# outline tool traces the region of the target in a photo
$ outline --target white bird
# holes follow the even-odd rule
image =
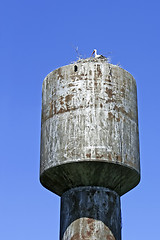
[[[97,54],[97,50],[95,49],[94,49],[91,56],[94,54],[95,54],[95,58],[103,57],[105,56],[99,55]]]

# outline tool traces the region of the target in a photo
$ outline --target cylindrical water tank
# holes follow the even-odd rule
[[[40,179],[42,184],[51,191],[61,196],[66,191],[72,188],[80,186],[99,186],[108,188],[115,191],[120,195],[122,195],[134,187],[139,183],[140,177],[139,140],[137,106],[137,93],[135,80],[130,73],[118,66],[110,64],[104,59],[96,59],[88,58],[60,68],[52,72],[44,79],[42,93],[42,117],[41,140],[41,168]]]

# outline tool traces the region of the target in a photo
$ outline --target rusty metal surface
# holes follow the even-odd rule
[[[41,140],[41,183],[50,190],[60,195],[68,189],[75,186],[88,185],[93,184],[97,170],[94,163],[102,164],[98,168],[105,172],[99,180],[96,185],[105,186],[114,189],[121,195],[137,185],[140,179],[139,150],[138,118],[137,113],[137,100],[136,83],[131,74],[119,67],[98,59],[95,61],[85,60],[81,62],[62,67],[50,73],[45,79],[43,83],[42,96],[42,117]],[[114,184],[112,185],[111,173],[115,169],[116,174],[114,177]],[[91,175],[87,183],[87,166]],[[105,182],[108,173],[108,179],[111,179],[110,183]],[[77,167],[82,170],[76,173]],[[83,177],[83,170],[84,172],[85,180]],[[75,72],[75,64],[77,67]]]
[[[115,192],[105,188],[97,187],[79,187],[70,190],[63,194],[61,200],[61,217],[60,236],[60,240],[121,240],[121,221],[120,202],[120,198]]]

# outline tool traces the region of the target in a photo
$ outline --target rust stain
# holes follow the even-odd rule
[[[91,237],[92,233],[92,231],[87,231],[86,235],[89,237]]]
[[[50,118],[53,117],[53,101],[51,101],[50,104],[49,116]]]
[[[131,119],[135,118],[134,117],[134,115],[132,111],[130,109],[129,112],[126,112],[124,108],[122,107],[117,107],[115,104],[114,109],[114,110],[118,110],[116,111],[120,112],[126,116],[127,116]]]
[[[111,76],[107,76],[105,80],[110,83],[111,81]]]
[[[57,109],[56,105],[56,101],[53,102],[53,99],[49,104],[49,111],[47,115],[47,112],[42,111],[42,122],[46,121],[47,119],[52,118],[54,114],[60,114],[71,111],[74,111],[81,108],[84,108],[84,106],[77,106],[77,107],[69,105],[69,103],[72,99],[75,96],[72,94],[68,94],[70,95],[64,96],[66,97],[60,96],[59,101],[60,105],[60,109]],[[124,107],[118,107],[116,104],[113,109],[120,113],[121,113],[126,116],[128,116],[128,118],[133,119],[134,117],[133,112],[130,110],[127,112]],[[120,116],[116,118],[112,112],[109,112],[108,115],[108,119],[110,120],[114,119],[118,122],[119,122],[121,118]],[[112,99],[109,99],[104,102],[107,103],[116,102]],[[100,108],[103,108],[103,104],[101,103],[99,104]],[[89,107],[90,106],[86,106],[85,108]],[[66,105],[64,105],[65,103],[66,101]],[[111,95],[111,92],[110,93]],[[84,98],[83,99],[84,101]]]
[[[57,76],[61,79],[63,79],[63,76],[61,72],[61,71],[60,67],[57,71],[59,76]]]
[[[70,94],[71,95],[67,95],[65,98],[65,100],[68,104],[69,100],[70,102],[71,100],[72,99],[74,95]]]
[[[72,83],[69,83],[68,85],[69,87],[73,87],[76,86]]]
[[[55,105],[53,112],[55,113],[50,115],[44,113],[43,111],[42,116],[42,123],[49,119],[50,118],[54,117],[53,116],[53,115],[60,114],[67,112],[74,111],[78,109],[83,108],[83,106],[69,108],[69,106],[68,106],[65,108],[61,107],[58,111],[56,106]]]
[[[70,91],[75,92],[76,92],[76,89],[74,88]]]
[[[96,221],[92,219],[92,222],[88,223],[89,224],[89,228],[91,231],[89,232],[93,232],[95,228],[94,221]]]
[[[97,77],[102,77],[102,73],[101,70],[100,65],[97,65]]]
[[[114,119],[114,115],[110,112],[108,114],[108,119],[110,120]]]
[[[56,112],[56,114],[60,114],[68,111],[63,108],[60,108],[59,111]]]
[[[71,78],[72,82],[74,82],[84,79],[83,76],[84,78],[84,74],[83,73],[78,75],[77,73],[76,77],[74,73],[74,75],[70,75],[70,80]],[[88,78],[87,77],[87,79],[88,79]]]
[[[117,154],[116,159],[118,162],[122,162],[122,158],[119,154],[118,156]]]
[[[99,159],[105,157],[103,156],[105,155],[101,154],[96,153],[96,158]]]
[[[76,233],[73,237],[72,236],[70,240],[80,240],[80,234],[78,233]]]
[[[91,158],[91,154],[89,153],[87,154],[86,155],[87,158]]]
[[[121,88],[121,93],[122,97],[125,97],[125,89],[123,88]]]
[[[97,155],[96,157],[100,159],[101,157],[102,159],[104,155]]]
[[[112,99],[108,99],[107,101],[106,99],[106,103],[111,103],[116,101]]]
[[[116,118],[116,121],[119,122],[120,121],[120,117]]]
[[[105,93],[106,92],[107,93],[109,98],[112,98],[113,94],[114,96],[115,94],[114,95],[112,89],[110,89],[106,87]]]
[[[94,81],[95,88],[96,87],[97,87],[98,84],[97,81]]]
[[[78,109],[83,109],[84,107],[83,106],[75,107],[71,107],[67,105],[66,108],[60,108],[59,111],[56,110],[55,114],[61,114],[67,112],[74,111]],[[48,118],[47,117],[47,119],[48,119]]]
[[[87,223],[90,224],[94,222],[94,219],[88,218],[87,219]]]
[[[64,97],[62,96],[60,96],[60,100],[59,101],[62,106],[64,103],[63,99],[64,101]]]

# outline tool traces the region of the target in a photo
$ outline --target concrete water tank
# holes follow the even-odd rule
[[[41,140],[41,159],[40,180],[43,186],[60,196],[69,189],[81,186],[99,186],[108,188],[116,192],[121,196],[139,183],[140,179],[139,139],[137,109],[137,93],[135,80],[130,73],[118,66],[110,64],[104,59],[88,58],[66,66],[61,67],[52,72],[44,79],[42,93],[42,117]]]

